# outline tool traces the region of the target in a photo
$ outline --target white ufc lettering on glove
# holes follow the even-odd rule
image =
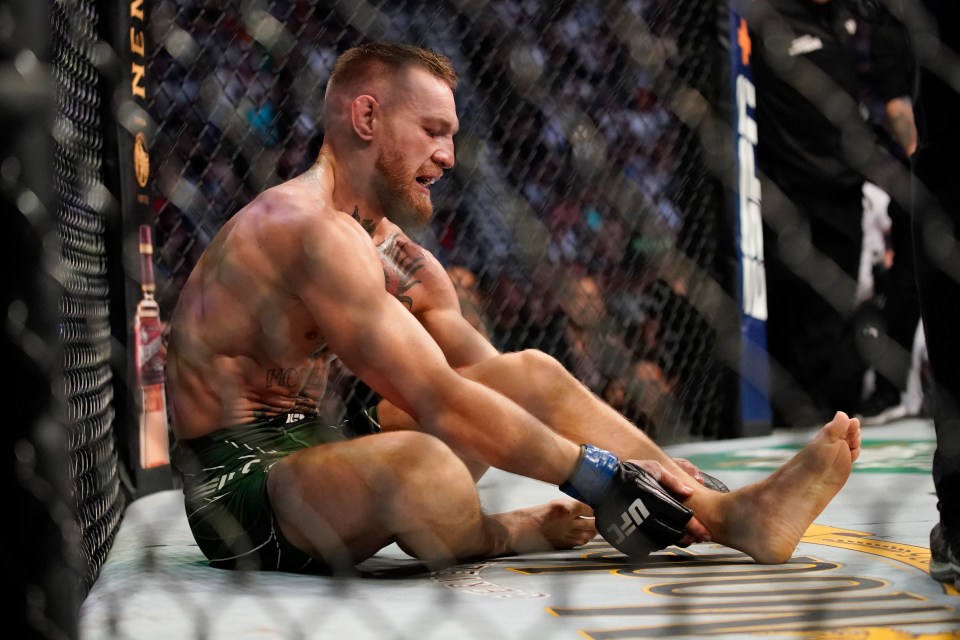
[[[615,524],[608,527],[608,531],[615,539],[614,544],[619,544],[635,531],[638,526],[643,523],[650,513],[641,499],[637,498],[621,515],[622,523],[618,525]]]

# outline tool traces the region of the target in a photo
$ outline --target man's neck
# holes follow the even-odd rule
[[[364,179],[359,170],[339,161],[328,148],[324,146],[315,164],[308,171],[318,183],[320,188],[326,190],[331,196],[332,205],[338,210],[347,213],[372,235],[375,228],[385,217],[367,193],[368,190],[356,187],[357,182],[356,178]]]

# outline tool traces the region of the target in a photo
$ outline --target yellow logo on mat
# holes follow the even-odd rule
[[[879,556],[906,564],[926,572],[929,568],[930,552],[928,548],[896,542],[872,539],[872,533],[842,529],[813,523],[808,529],[801,541],[802,542],[852,550]],[[952,585],[945,585],[947,592],[956,595],[960,594]]]
[[[801,635],[808,640],[949,640],[960,639],[960,631],[954,632],[942,632],[926,634],[914,634],[907,632],[888,628],[874,627],[857,628]]]

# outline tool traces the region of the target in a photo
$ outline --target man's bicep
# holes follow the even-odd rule
[[[404,305],[386,290],[383,268],[376,250],[359,227],[354,228],[348,221],[334,220],[323,234],[314,238],[308,255],[312,256],[300,294],[313,317],[329,349],[355,374],[376,392],[411,414],[421,409],[423,400],[430,396],[431,387],[442,385],[444,375],[454,375],[437,344]]]
[[[338,327],[338,334],[329,344],[349,369],[380,395],[412,415],[420,415],[421,402],[438,391],[439,376],[452,372],[441,350],[426,331],[399,301],[385,293],[374,305],[355,310],[348,326]]]

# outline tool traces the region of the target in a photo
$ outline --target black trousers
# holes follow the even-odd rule
[[[870,367],[876,371],[876,392],[898,405],[901,393],[905,391],[910,370],[913,344],[920,313],[916,277],[911,216],[905,194],[898,194],[889,201],[888,212],[891,219],[891,247],[894,254],[892,266],[877,280],[875,298],[861,310],[862,317],[857,324],[859,350]],[[862,330],[868,326],[877,330],[876,334]],[[904,205],[900,201],[900,196],[904,196]]]
[[[955,540],[960,534],[960,283],[960,249],[956,238],[960,228],[960,168],[957,144],[942,143],[919,148],[913,158],[915,176],[913,210],[915,257],[921,313],[934,384],[933,415],[937,440],[937,448],[933,463],[933,477],[938,496],[941,521]]]
[[[763,185],[764,248],[768,298],[767,340],[771,363],[771,399],[775,426],[809,427],[828,421],[838,409],[853,415],[860,400],[865,365],[857,350],[853,319],[856,287],[862,242],[862,186],[826,196],[813,189],[784,193],[770,182]]]

